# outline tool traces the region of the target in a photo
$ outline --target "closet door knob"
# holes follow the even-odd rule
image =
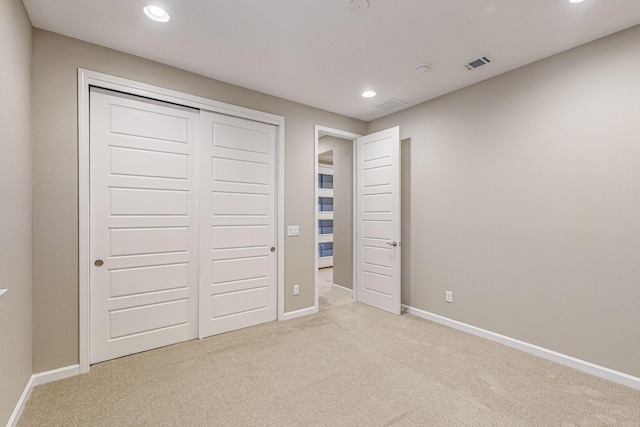
[[[271,247],[270,250],[271,252],[275,252],[276,248],[275,247]]]
[[[386,243],[389,245],[394,246],[392,247],[397,247],[398,245],[398,243],[394,241],[390,243]]]
[[[95,266],[100,267],[104,264],[103,260],[97,259],[94,263]]]

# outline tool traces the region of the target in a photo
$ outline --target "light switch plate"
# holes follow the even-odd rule
[[[293,225],[295,226],[288,226],[287,229],[287,235],[290,236],[299,236],[299,226],[297,225]]]

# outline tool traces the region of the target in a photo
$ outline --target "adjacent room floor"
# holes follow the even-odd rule
[[[88,374],[36,387],[20,420],[20,426],[346,426],[640,426],[640,391],[621,386],[489,341],[409,315],[396,316],[353,301],[346,292],[329,286],[330,279],[326,277],[320,293],[319,314],[282,322],[273,322],[201,340],[195,340],[94,365]]]
[[[331,267],[319,269],[319,281],[318,285],[319,305],[319,309],[320,311],[354,302],[354,301],[350,293],[345,288],[338,286],[337,288],[333,283],[333,268]]]

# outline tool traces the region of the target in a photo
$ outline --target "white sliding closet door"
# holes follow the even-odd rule
[[[276,183],[275,126],[244,119],[201,111],[200,122],[200,290],[200,336],[205,337],[273,320],[277,318],[276,243]]]
[[[199,111],[111,92],[91,89],[90,100],[90,251],[92,263],[90,274],[90,364],[190,339],[197,337],[198,238],[196,157]]]

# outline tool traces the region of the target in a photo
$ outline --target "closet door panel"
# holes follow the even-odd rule
[[[246,327],[276,319],[276,229],[275,191],[276,187],[275,140],[276,126],[202,111],[200,127],[201,146],[200,157],[201,178],[200,183],[200,336],[204,337]]]
[[[199,113],[195,110],[93,88],[90,94],[90,253],[92,263],[90,273],[90,364],[183,341],[197,337],[198,259],[198,229],[196,160]]]

